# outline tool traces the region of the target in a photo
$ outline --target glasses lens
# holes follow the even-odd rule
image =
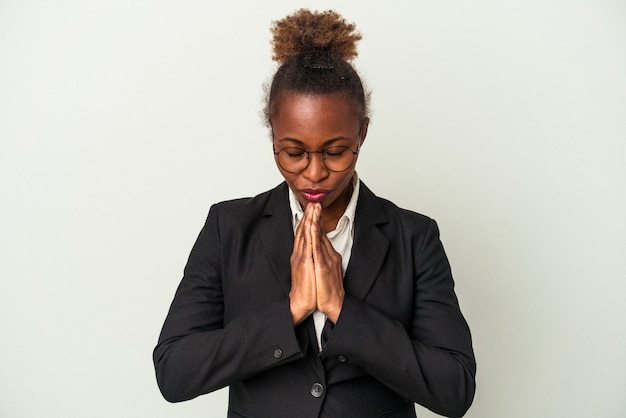
[[[325,150],[323,156],[324,162],[327,168],[331,171],[343,171],[349,168],[353,162],[354,154],[350,148],[341,146],[337,146],[335,147],[331,147]]]
[[[278,161],[281,167],[286,171],[295,173],[299,172],[303,170],[307,167],[308,163],[308,159],[307,152],[303,149],[295,147],[289,147],[281,150],[278,154]]]

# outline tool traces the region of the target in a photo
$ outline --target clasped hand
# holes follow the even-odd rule
[[[297,325],[317,309],[326,315],[331,322],[335,323],[339,316],[344,298],[342,259],[340,254],[335,251],[324,231],[322,217],[322,209],[319,203],[309,203],[305,209],[304,216],[295,233],[293,251],[290,259],[291,265],[291,277],[290,308],[294,325]]]

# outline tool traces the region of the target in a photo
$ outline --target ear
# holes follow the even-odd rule
[[[364,118],[361,124],[360,131],[360,142],[359,146],[360,148],[363,144],[366,138],[368,130],[368,128],[370,120],[367,116],[366,118]]]

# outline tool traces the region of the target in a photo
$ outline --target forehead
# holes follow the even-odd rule
[[[354,105],[353,101],[340,94],[324,95],[314,95],[291,93],[282,96],[276,107],[271,123],[275,139],[290,138],[297,139],[303,142],[314,140],[325,140],[333,138],[355,138],[358,134],[360,126],[360,119]]]

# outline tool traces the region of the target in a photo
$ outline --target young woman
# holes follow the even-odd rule
[[[374,195],[358,178],[355,167],[368,132],[368,101],[359,76],[348,61],[356,56],[355,44],[361,37],[335,12],[314,13],[302,10],[274,24],[274,59],[280,63],[268,93],[266,116],[273,135],[274,159],[286,182],[256,197],[225,202],[213,206],[195,244],[153,354],[159,387],[167,401],[184,401],[229,385],[229,417],[415,417],[414,401],[444,416],[460,417],[469,409],[475,390],[475,363],[469,330],[458,305],[450,269],[433,219],[402,209]]]

